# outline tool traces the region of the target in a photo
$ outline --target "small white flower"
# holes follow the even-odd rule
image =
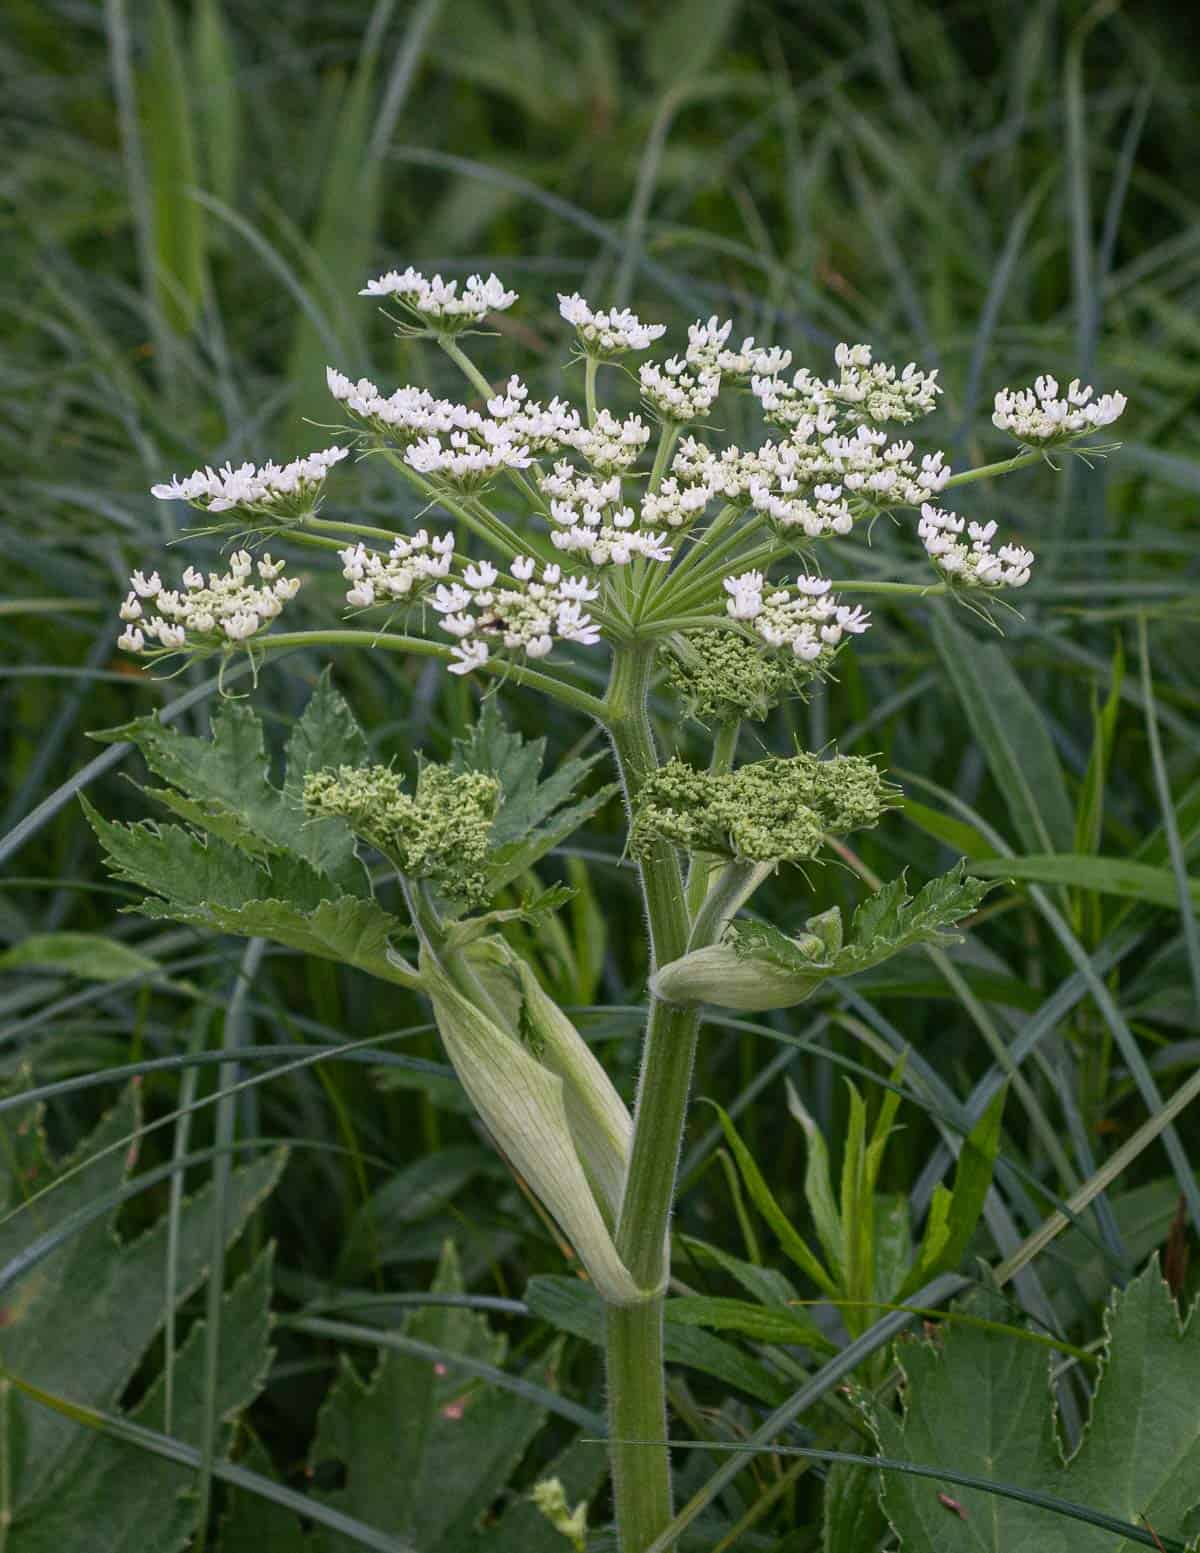
[[[1073,379],[1064,398],[1058,398],[1059,386],[1055,377],[1044,375],[1036,379],[1032,388],[1018,391],[1003,389],[995,394],[993,424],[1000,430],[1010,432],[1019,442],[1031,446],[1050,446],[1108,426],[1119,418],[1127,406],[1126,396],[1118,392],[1093,398],[1093,389]]]
[[[137,654],[143,652],[145,645],[145,638],[142,630],[136,627],[131,627],[118,635],[117,644],[120,649],[127,652]]]
[[[477,637],[467,642],[455,644],[451,649],[453,661],[448,666],[448,672],[460,676],[465,675],[486,664],[489,658],[489,649],[487,643]]]
[[[577,293],[569,295],[558,294],[560,315],[575,328],[581,345],[586,353],[602,357],[644,350],[665,334],[666,325],[645,324],[628,309],[594,311],[583,297]]]

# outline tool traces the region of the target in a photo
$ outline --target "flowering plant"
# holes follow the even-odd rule
[[[449,673],[510,679],[598,722],[611,740],[643,895],[652,969],[639,1092],[633,1114],[566,1015],[498,930],[504,919],[557,909],[563,891],[501,909],[495,897],[597,810],[613,789],[571,798],[590,762],[570,762],[546,781],[510,758],[493,702],[448,765],[426,763],[413,780],[367,759],[365,742],[326,682],[290,745],[287,781],[272,787],[250,714],[233,702],[219,714],[207,754],[150,720],[124,730],[178,791],[163,795],[189,828],[96,824],[118,874],[150,891],[144,911],[278,940],[427,994],[450,1058],[490,1135],[560,1225],[606,1305],[611,1454],[621,1549],[637,1553],[671,1521],[662,1360],[662,1299],[669,1275],[669,1218],[701,1003],[751,1010],[787,1006],[914,943],[942,941],[988,888],[955,870],[910,897],[897,879],[858,909],[847,933],[837,910],[812,917],[794,936],[735,918],[761,883],[780,866],[817,860],[837,838],[877,823],[895,794],[873,762],[824,751],[738,762],[739,730],[826,675],[871,622],[861,598],[946,594],[980,611],[1030,581],[1033,553],[947,504],[958,487],[1036,463],[1115,421],[1126,401],[1040,376],[1031,389],[996,394],[994,423],[1020,444],[1007,460],[956,474],[940,449],[918,450],[904,431],[937,405],[937,373],[879,364],[866,344],[838,346],[829,378],[713,318],[693,324],[681,353],[626,368],[666,333],[627,310],[596,310],[578,294],[559,298],[584,401],[536,400],[518,375],[496,389],[461,347],[462,339],[518,300],[494,275],[459,284],[405,270],[373,279],[363,292],[395,306],[400,333],[434,340],[466,376],[471,402],[455,403],[416,385],[388,392],[329,367],[328,388],[347,419],[339,443],[287,465],[207,468],[152,489],[242,533],[225,575],[186,569],[179,589],[136,571],[121,611],[121,647],[146,659],[248,653],[254,665],[280,648],[357,645],[442,659]],[[404,533],[321,516],[327,478],[348,455],[382,458],[426,503],[426,526]],[[337,555],[351,624],[285,632],[275,624],[300,583],[258,547],[269,541]],[[828,578],[818,555],[884,517],[912,527],[923,579]],[[647,704],[656,683],[713,731],[708,769],[659,755]],[[751,447],[721,445],[709,421],[721,397],[737,394],[757,402],[767,433]],[[355,847],[388,864],[410,925],[378,902]],[[600,368],[638,386],[640,406],[599,404]],[[599,696],[581,673],[587,653],[602,656],[608,684]],[[415,960],[398,950],[415,933]]]

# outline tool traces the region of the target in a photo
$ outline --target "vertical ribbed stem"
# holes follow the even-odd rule
[[[617,1234],[618,1251],[636,1282],[643,1287],[663,1289],[669,1272],[667,1235],[698,1026],[698,1013],[651,999],[636,1109],[631,1160]],[[662,1294],[639,1306],[608,1309],[606,1324],[606,1356],[613,1479],[621,1553],[640,1553],[668,1524],[672,1515],[662,1345]],[[654,649],[642,644],[617,651],[607,698],[607,719],[628,804],[633,804],[643,783],[659,764],[646,705]],[[679,862],[673,847],[656,843],[639,861],[653,965],[664,964],[684,953],[690,930]]]

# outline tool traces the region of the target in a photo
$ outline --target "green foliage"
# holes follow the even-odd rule
[[[936,1185],[920,1242],[913,1247],[908,1201],[879,1193],[877,1186],[900,1101],[901,1064],[893,1073],[869,1134],[866,1106],[856,1087],[848,1080],[849,1120],[843,1147],[840,1187],[835,1196],[827,1142],[791,1084],[788,1088],[789,1110],[805,1133],[807,1156],[804,1191],[821,1251],[814,1249],[780,1206],[760,1168],[726,1112],[717,1106],[721,1127],[751,1200],[775,1235],[783,1252],[839,1309],[852,1337],[867,1329],[886,1306],[902,1302],[942,1272],[958,1270],[980,1220],[999,1148],[1004,1091],[999,1091],[961,1147],[953,1188]],[[780,1310],[777,1291],[767,1290],[760,1332],[751,1334],[752,1317],[736,1302],[692,1302],[686,1309],[699,1324],[727,1327],[774,1341],[808,1342],[819,1350],[829,1341],[792,1298]],[[792,1338],[782,1338],[784,1320],[792,1323]],[[768,1323],[776,1336],[767,1338]]]
[[[617,784],[607,784],[583,798],[570,802],[580,785],[604,754],[564,760],[544,781],[540,776],[546,753],[545,737],[529,741],[505,726],[495,696],[488,696],[469,732],[455,741],[451,768],[459,772],[476,772],[494,777],[500,785],[500,802],[492,827],[493,852],[489,864],[489,890],[493,895],[526,873],[539,860],[600,811],[617,790]]]
[[[854,975],[888,960],[905,949],[925,944],[939,945],[958,941],[953,925],[976,908],[994,884],[965,875],[961,862],[946,874],[929,881],[913,898],[908,895],[905,874],[886,883],[855,910],[845,938],[841,914],[836,907],[807,920],[805,933],[791,938],[765,920],[743,921],[733,924],[721,943],[689,953],[658,972],[654,984],[660,995],[676,1002],[709,1002],[734,1009],[759,1010],[790,1006],[807,998],[827,980]]]
[[[153,958],[119,941],[96,934],[59,932],[32,935],[0,954],[0,970],[32,969],[63,974],[86,980],[117,981],[130,977],[158,976],[162,969]]]
[[[313,1496],[425,1553],[461,1553],[472,1547],[514,1546],[510,1517],[526,1523],[515,1504],[502,1513],[494,1530],[480,1531],[479,1524],[496,1503],[547,1417],[535,1402],[464,1377],[454,1366],[384,1348],[368,1377],[345,1357],[321,1409],[309,1459]],[[462,1355],[501,1367],[507,1352],[507,1339],[492,1330],[484,1316],[458,1306],[434,1304],[407,1317],[399,1331],[448,1355]],[[268,1545],[314,1553],[349,1553],[355,1544],[324,1527],[303,1538],[290,1518],[238,1494],[225,1531],[225,1553],[249,1546],[249,1528],[267,1525],[281,1540]],[[430,1293],[447,1297],[464,1292],[457,1255],[447,1242]],[[553,1385],[561,1348],[554,1343],[538,1364],[547,1382]]]
[[[772,1407],[782,1399],[786,1389],[767,1368],[734,1345],[699,1329],[688,1320],[686,1306],[683,1321],[667,1320],[664,1329],[664,1351],[667,1362],[710,1375]],[[540,1275],[530,1280],[524,1295],[531,1312],[558,1329],[599,1347],[603,1343],[604,1307],[594,1290],[579,1279]]]
[[[63,1242],[6,1290],[0,1360],[5,1372],[70,1402],[114,1412],[166,1317],[163,1277],[170,1227],[165,1217],[135,1240],[118,1239],[113,1227],[117,1208],[78,1227],[70,1221],[78,1211],[115,1195],[128,1176],[137,1150],[128,1143],[140,1125],[138,1091],[131,1086],[71,1157],[56,1161],[48,1154],[38,1112],[6,1113],[0,1121],[7,1145],[0,1183],[9,1212],[0,1228],[0,1266],[9,1267],[29,1241],[32,1223],[42,1235],[61,1229]],[[181,1496],[191,1475],[163,1461],[132,1459],[129,1449],[37,1404],[8,1385],[0,1442],[13,1534],[21,1548],[51,1551],[75,1544],[82,1532],[115,1553],[147,1547],[154,1553],[179,1553],[194,1523],[194,1504]],[[266,1380],[271,1259],[269,1248],[225,1297],[216,1386],[219,1455],[232,1444],[232,1421],[257,1395]],[[197,1324],[173,1359],[171,1432],[194,1443],[201,1438],[206,1378],[204,1328]],[[205,1275],[214,1205],[206,1187],[180,1205],[176,1227],[175,1298],[186,1299]],[[285,1156],[279,1151],[233,1173],[226,1202],[227,1237],[235,1241],[279,1179]],[[161,1373],[127,1417],[153,1428],[164,1428],[166,1381]],[[22,1205],[33,1186],[38,1192],[36,1204]]]
[[[105,739],[135,742],[152,770],[172,786],[146,790],[187,823],[183,826],[142,822],[131,826],[105,820],[82,799],[115,876],[152,892],[137,908],[145,916],[176,920],[213,931],[268,938],[293,949],[354,966],[384,979],[411,986],[415,977],[393,951],[393,939],[405,931],[402,923],[375,903],[365,871],[356,856],[354,835],[340,816],[309,818],[302,805],[304,782],[314,771],[334,762],[355,769],[367,755],[364,738],[326,673],[289,738],[283,785],[272,784],[260,720],[240,702],[226,702],[214,714],[210,741],[181,734],[148,717],[105,733]]]
[[[1193,1321],[1181,1327],[1176,1306],[1154,1262],[1123,1291],[1113,1295],[1106,1313],[1102,1365],[1086,1434],[1077,1450],[1064,1461],[1055,1428],[1043,1350],[1003,1334],[974,1328],[954,1329],[933,1343],[902,1344],[896,1353],[905,1377],[903,1418],[881,1411],[873,1419],[883,1454],[931,1467],[945,1466],[992,1481],[1057,1496],[1151,1531],[1160,1539],[1189,1537],[1195,1530],[1189,1518],[1200,1502],[1200,1424],[1194,1402],[1200,1378],[1200,1336]],[[944,1491],[962,1506],[962,1517],[939,1502],[936,1482],[890,1473],[884,1475],[883,1503],[905,1553],[947,1553],[970,1546],[1005,1553],[1021,1547],[1087,1553],[1129,1548],[1130,1541],[1017,1501],[947,1483]]]

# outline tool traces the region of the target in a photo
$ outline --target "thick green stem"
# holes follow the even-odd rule
[[[1045,452],[1041,450],[1031,450],[1005,460],[963,471],[953,475],[946,481],[946,489],[973,482],[997,477],[1034,464],[1045,459]]]
[[[662,1289],[669,1273],[668,1227],[698,1027],[698,1013],[651,999],[629,1169],[616,1238],[619,1255],[640,1287]],[[662,1345],[662,1295],[640,1306],[608,1309],[606,1328],[611,1454],[621,1553],[641,1553],[671,1520],[671,1503]],[[643,644],[616,652],[603,720],[611,735],[628,803],[659,764],[646,704],[654,652]],[[685,951],[690,928],[679,861],[673,847],[659,844],[639,861],[653,965],[665,964]]]
[[[594,355],[588,354],[585,358],[585,400],[587,419],[589,427],[594,426],[598,415],[596,389],[596,384],[598,361]]]

